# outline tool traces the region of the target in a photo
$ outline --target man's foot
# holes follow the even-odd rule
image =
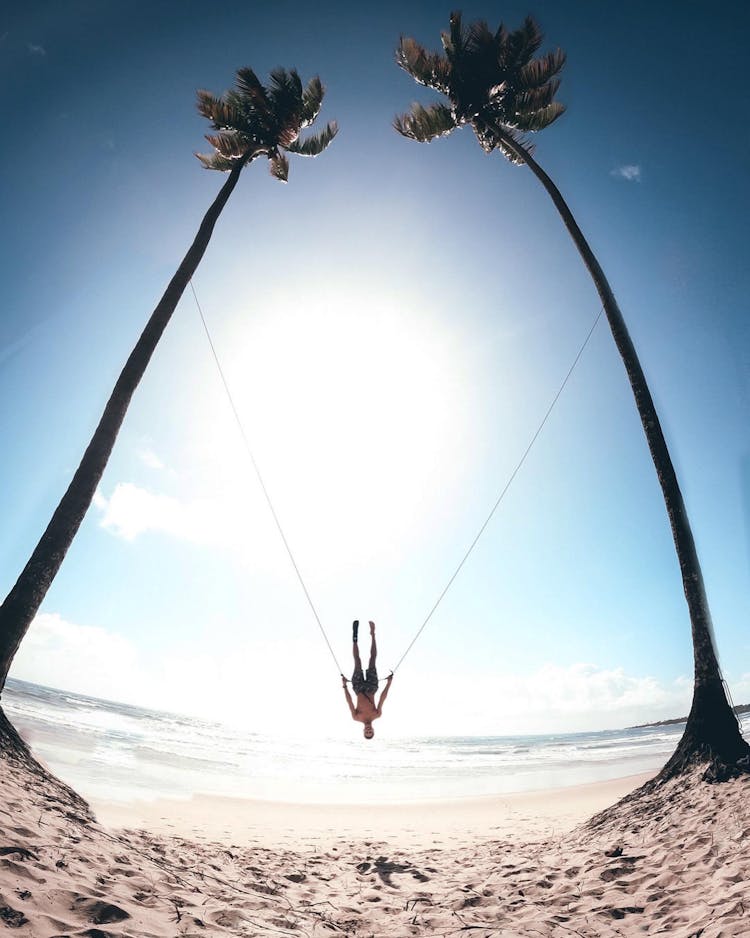
[[[358,634],[359,622],[358,620],[354,620],[352,628],[353,628],[353,636],[352,640],[355,645],[358,641]]]
[[[375,623],[371,621],[369,623],[370,634],[373,636],[375,635]]]

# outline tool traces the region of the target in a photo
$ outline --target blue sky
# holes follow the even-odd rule
[[[393,50],[402,32],[436,48],[450,8],[434,3],[244,5],[206,10],[202,3],[19,4],[0,20],[1,97],[7,131],[0,152],[6,239],[0,261],[4,298],[0,323],[1,589],[9,590],[76,466],[120,368],[222,181],[193,159],[208,128],[193,106],[196,87],[222,92],[242,64],[263,75],[278,64],[321,76],[328,89],[322,119],[338,119],[341,134],[318,160],[295,160],[285,187],[259,162],[244,172],[194,281],[266,482],[340,661],[348,666],[350,620],[378,620],[382,671],[396,663],[453,571],[527,444],[598,311],[597,295],[548,198],[531,174],[481,150],[467,129],[427,146],[400,139],[389,126],[394,113],[431,96],[393,65]],[[543,3],[533,8],[551,46],[569,53],[559,96],[569,111],[535,140],[537,158],[563,191],[610,279],[643,361],[681,480],[704,569],[724,669],[736,699],[750,700],[750,323],[747,316],[748,106],[742,87],[748,13],[733,5]],[[133,402],[97,497],[11,673],[74,690],[289,730],[350,733],[336,672],[288,563],[245,456],[190,295],[186,293]],[[686,710],[692,666],[688,619],[666,515],[624,373],[606,326],[601,322],[565,393],[489,529],[397,676],[383,732],[520,732],[616,726]],[[516,26],[528,11],[525,5],[477,3],[463,15]]]

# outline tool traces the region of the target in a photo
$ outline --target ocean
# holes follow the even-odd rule
[[[213,722],[101,700],[10,679],[2,697],[6,713],[48,768],[91,801],[127,802],[160,798],[185,799],[197,794],[309,803],[397,803],[431,799],[472,797],[562,787],[657,770],[674,750],[685,725],[567,734],[491,737],[487,736],[421,737],[389,739],[381,735],[368,744],[361,739],[283,738],[249,732]],[[750,714],[744,714],[743,732],[750,734]]]

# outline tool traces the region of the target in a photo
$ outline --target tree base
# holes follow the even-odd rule
[[[683,735],[676,750],[654,781],[661,783],[691,771],[698,765],[705,766],[703,780],[710,783],[721,782],[750,773],[750,746],[744,739],[737,719],[729,704],[721,681],[717,679],[696,684],[691,709]]]
[[[86,824],[96,820],[89,805],[78,793],[52,774],[34,758],[28,746],[8,719],[0,704],[0,763],[5,762],[22,768],[27,771],[25,777],[33,779],[34,787],[39,787],[39,793],[47,804],[52,804],[65,815],[68,819]]]
[[[27,745],[20,736],[6,716],[0,705],[0,756],[7,757],[17,760],[34,760]]]
[[[599,831],[632,815],[634,805],[638,805],[637,812],[645,818],[661,811],[673,811],[675,803],[690,793],[701,781],[709,784],[726,782],[750,774],[750,745],[744,740],[736,717],[728,702],[721,679],[696,685],[691,709],[683,735],[674,753],[658,774],[608,808],[591,818],[585,825],[588,830]]]

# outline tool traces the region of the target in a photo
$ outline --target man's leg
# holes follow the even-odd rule
[[[353,644],[352,649],[354,661],[354,668],[355,672],[362,669],[357,639],[358,635],[358,627],[359,623],[356,619],[353,624]]]
[[[370,622],[371,645],[368,669],[376,669],[376,664],[377,650],[375,632],[375,623]]]

